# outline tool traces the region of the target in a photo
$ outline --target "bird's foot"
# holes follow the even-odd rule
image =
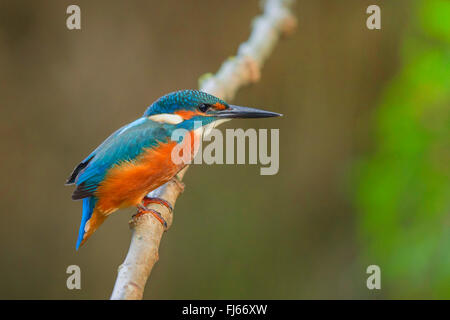
[[[162,205],[169,209],[170,212],[174,211],[173,210],[172,205],[171,207],[170,203],[163,199],[155,197],[151,197],[145,196],[142,201],[143,205],[143,206],[147,207],[148,205],[153,203]]]
[[[166,231],[168,227],[166,220],[165,222],[165,220],[158,211],[152,209],[148,209],[144,207],[140,206],[138,206],[138,213],[132,216],[135,218],[141,216],[145,214],[152,214],[163,226]]]

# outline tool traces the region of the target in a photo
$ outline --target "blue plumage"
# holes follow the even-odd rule
[[[172,131],[177,127],[173,125],[156,123],[146,118],[141,118],[116,131],[97,148],[91,154],[87,159],[90,159],[88,164],[80,171],[75,179],[77,187],[73,195],[73,199],[81,199],[94,194],[97,187],[103,180],[108,170],[115,165],[125,161],[132,161],[138,157],[145,149],[156,145],[160,142],[165,142],[170,138]]]
[[[79,247],[83,239],[83,238],[85,231],[85,226],[87,221],[91,218],[97,199],[94,197],[83,198],[83,206],[82,217],[80,225],[76,248],[77,251]]]
[[[162,124],[158,124],[146,118],[141,118],[116,131],[88,156],[82,163],[87,164],[78,171],[74,177],[77,187],[73,195],[73,199],[83,199],[83,210],[76,247],[77,251],[82,242],[85,232],[85,225],[92,215],[97,199],[94,194],[98,186],[103,180],[108,170],[123,161],[133,161],[144,149],[155,145],[160,141],[166,141],[174,127],[173,125]]]

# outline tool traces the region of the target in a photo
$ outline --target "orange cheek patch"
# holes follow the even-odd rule
[[[193,111],[182,110],[174,112],[177,115],[181,116],[184,120],[188,120],[195,116],[200,115],[204,115],[204,114],[198,111]]]
[[[196,111],[180,110],[181,111],[177,111],[173,113],[180,116],[185,120],[188,120],[194,117],[195,116],[212,116],[201,112],[197,110]]]
[[[224,104],[217,102],[219,103],[216,103],[212,106],[217,110],[224,110],[226,109],[225,105],[222,105]]]

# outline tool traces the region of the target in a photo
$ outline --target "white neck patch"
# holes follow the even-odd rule
[[[158,114],[150,116],[147,118],[150,120],[161,123],[174,124],[178,124],[184,121],[184,119],[179,115],[173,114],[169,114],[165,113],[163,114]]]
[[[217,120],[206,125],[198,128],[194,130],[195,134],[200,136],[207,137],[208,137],[212,130],[213,129],[217,127],[219,125],[232,119],[219,119],[221,120]]]

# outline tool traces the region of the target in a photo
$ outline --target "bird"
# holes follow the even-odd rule
[[[114,132],[83,160],[77,165],[66,182],[67,185],[77,185],[72,195],[72,200],[82,200],[82,216],[76,244],[76,251],[91,236],[110,214],[120,209],[136,206],[139,214],[150,213],[167,228],[167,224],[158,211],[145,208],[149,203],[157,203],[172,210],[170,204],[162,198],[148,198],[147,194],[172,179],[176,179],[177,173],[185,167],[186,163],[178,163],[171,160],[172,149],[184,140],[171,140],[172,133],[177,129],[183,129],[194,138],[221,123],[236,118],[257,118],[278,117],[282,114],[254,108],[243,107],[229,104],[213,95],[197,90],[181,90],[164,95],[150,105],[141,117]]]

